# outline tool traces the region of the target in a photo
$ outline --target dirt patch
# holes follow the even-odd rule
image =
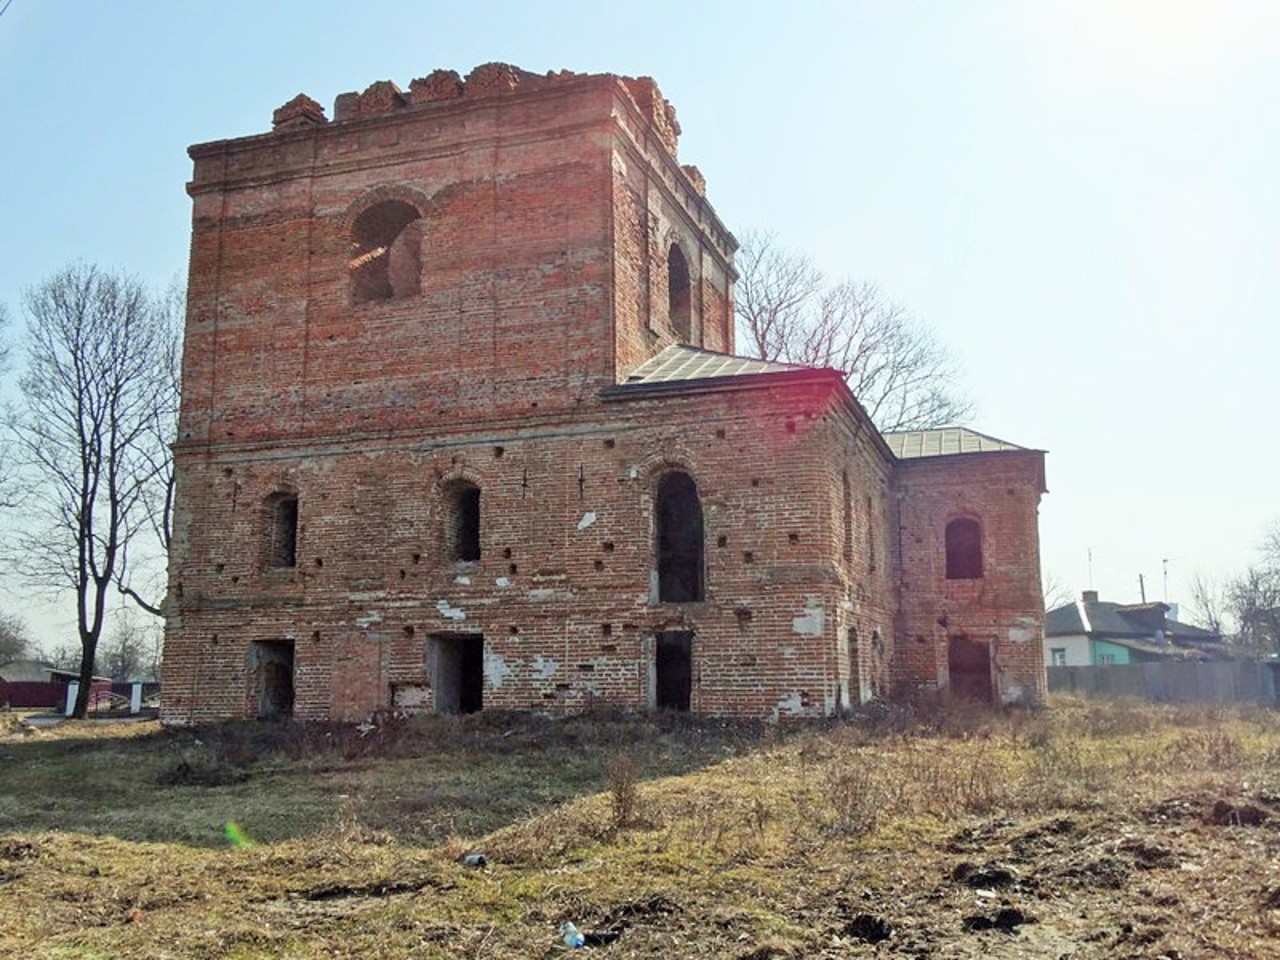
[[[415,893],[427,888],[441,886],[434,878],[406,881],[378,881],[360,885],[330,884],[303,891],[300,895],[302,899],[313,902],[321,902],[351,898],[382,898]]]
[[[40,847],[33,842],[12,838],[0,840],[0,860],[9,861],[18,861],[35,859],[40,853]]]
[[[602,928],[624,930],[631,926],[680,914],[682,910],[681,906],[673,900],[663,895],[655,895],[620,904],[608,910],[595,925]]]
[[[1172,850],[1158,844],[1135,838],[1123,841],[1118,848],[1130,856],[1137,867],[1141,869],[1153,869],[1178,867],[1179,859]]]
[[[993,861],[981,866],[968,862],[957,864],[950,874],[952,879],[973,889],[996,889],[1013,885],[1017,882],[1018,876],[1014,869],[998,862]]]
[[[1124,861],[1115,857],[1102,856],[1094,859],[1080,859],[1052,871],[1049,878],[1078,889],[1120,890],[1129,883],[1131,869]]]
[[[893,936],[894,928],[885,920],[881,917],[873,914],[863,913],[855,916],[846,924],[843,931],[847,936],[862,942],[872,944],[879,943],[889,939]]]
[[[797,955],[794,948],[788,945],[774,944],[764,944],[738,956],[736,960],[780,960],[780,958],[791,958]]]
[[[1021,925],[1037,922],[1036,918],[1016,907],[1007,906],[1000,908],[993,913],[974,914],[965,917],[962,924],[964,931],[975,932],[990,930],[996,930],[1011,932]]]
[[[163,771],[157,776],[156,781],[160,786],[192,786],[212,788],[241,783],[249,779],[249,773],[242,769],[219,763],[194,763],[184,760]]]
[[[1259,806],[1249,803],[1234,804],[1224,799],[1219,799],[1213,806],[1207,817],[1207,822],[1217,825],[1254,827],[1264,825],[1271,817],[1271,813]]]
[[[1169,798],[1155,803],[1141,811],[1141,817],[1147,823],[1153,825],[1168,825],[1203,819],[1204,811],[1208,805],[1207,798],[1182,796]]]

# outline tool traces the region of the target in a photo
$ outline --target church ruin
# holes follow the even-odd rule
[[[467,712],[498,707],[566,712],[604,705],[771,718],[825,716],[900,688],[944,689],[998,703],[1044,693],[1037,507],[1045,488],[1043,454],[962,429],[880,435],[838,372],[734,356],[734,239],[708,203],[699,170],[679,162],[676,114],[650,78],[529,72],[489,63],[465,76],[439,70],[401,90],[389,81],[338,97],[332,117],[305,95],[277,109],[271,133],[193,146],[193,225],[162,714],[172,724],[251,716],[352,720],[382,709]]]

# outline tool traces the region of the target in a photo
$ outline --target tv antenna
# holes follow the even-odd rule
[[[1163,600],[1167,605],[1168,601],[1168,571],[1170,562],[1180,558],[1174,557],[1167,557],[1161,559],[1163,578]]]

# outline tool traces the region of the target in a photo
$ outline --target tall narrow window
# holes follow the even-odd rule
[[[297,553],[298,505],[297,495],[289,493],[277,493],[268,498],[266,505],[268,526],[267,565],[274,568],[290,568],[296,566]]]
[[[945,530],[946,572],[946,579],[981,579],[983,575],[983,565],[981,531],[978,521],[970,518],[957,518],[948,523]]]
[[[691,285],[688,263],[679,245],[672,243],[668,253],[668,283],[669,317],[673,327],[681,340],[687,342],[691,340],[692,335],[691,312]]]
[[[463,481],[453,484],[446,492],[445,539],[450,558],[455,561],[466,562],[479,561],[481,554],[480,540],[481,492],[476,485]]]
[[[658,484],[655,508],[658,576],[658,598],[660,602],[691,602],[704,600],[703,564],[704,544],[703,516],[697,489],[691,477],[682,471],[674,471],[663,475]]]
[[[419,210],[405,201],[389,200],[374,205],[362,213],[354,222],[352,240],[352,258],[348,265],[351,277],[352,300],[356,303],[400,298],[417,294],[420,289],[422,225]]]

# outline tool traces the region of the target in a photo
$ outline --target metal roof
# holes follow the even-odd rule
[[[1006,451],[1023,451],[1029,449],[962,427],[951,427],[936,429],[906,431],[885,433],[883,438],[898,459],[908,459]]]
[[[811,371],[819,368],[762,360],[710,351],[681,344],[673,344],[632,372],[623,383],[628,384],[650,384],[715,379],[797,371]]]
[[[1104,601],[1077,600],[1046,612],[1045,635],[1049,637],[1085,634],[1109,640],[1120,638],[1150,638],[1157,629],[1140,617],[1142,609],[1153,605],[1127,605]],[[1216,639],[1216,635],[1199,627],[1164,617],[1162,631],[1168,637],[1190,641],[1203,641]]]

